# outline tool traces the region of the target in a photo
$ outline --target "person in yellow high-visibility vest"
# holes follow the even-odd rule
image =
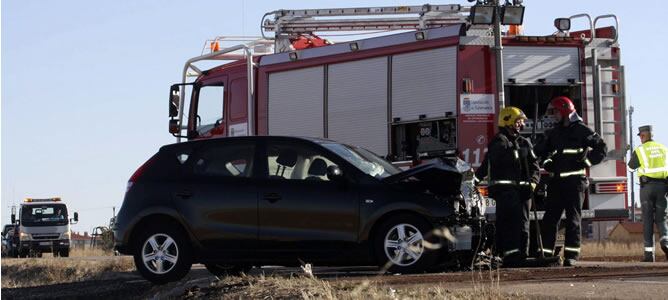
[[[648,125],[639,127],[639,131],[638,136],[640,137],[642,144],[634,150],[628,163],[629,168],[636,170],[641,184],[640,194],[642,209],[642,214],[644,234],[644,262],[654,262],[654,225],[655,223],[661,236],[660,241],[660,245],[668,261],[668,225],[667,221],[668,217],[667,203],[668,191],[667,181],[668,175],[668,167],[666,164],[668,149],[663,145],[652,140],[652,127]]]

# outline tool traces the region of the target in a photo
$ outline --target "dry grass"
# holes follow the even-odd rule
[[[444,284],[438,285],[431,284],[427,285],[414,284],[410,285],[390,285],[373,281],[354,282],[340,281],[327,281],[306,276],[291,277],[269,276],[257,276],[253,277],[244,276],[240,277],[228,277],[213,283],[208,287],[200,289],[190,289],[180,296],[191,299],[208,298],[218,299],[222,298],[243,299],[335,299],[429,299],[524,299],[523,295],[517,294],[503,294],[496,286],[488,285],[482,285],[471,288],[457,288],[449,287]]]
[[[125,272],[134,270],[134,265],[131,257],[116,257],[99,260],[88,260],[73,258],[62,258],[44,257],[40,258],[14,259],[10,258],[2,259],[1,265],[2,275],[1,284],[2,288],[10,288],[36,286],[60,283],[74,282],[95,279],[109,279],[119,275],[115,272]]]
[[[606,241],[602,242],[585,242],[582,244],[581,251],[582,257],[602,257],[623,256],[627,257],[632,256],[641,256],[643,253],[643,243],[639,242],[627,242],[629,243],[619,242]]]
[[[73,248],[70,252],[70,256],[73,257],[83,257],[104,256],[112,256],[114,255],[113,251],[100,249],[101,248],[84,248],[86,249],[78,248]]]

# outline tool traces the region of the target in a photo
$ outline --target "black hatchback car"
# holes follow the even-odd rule
[[[424,271],[435,264],[452,250],[470,250],[475,235],[455,206],[463,200],[460,191],[461,173],[447,164],[431,164],[404,171],[364,149],[322,139],[287,137],[258,136],[207,139],[164,146],[131,176],[123,203],[114,224],[115,247],[121,254],[132,254],[140,275],[157,284],[180,279],[187,274],[193,263],[202,263],[215,275],[235,273],[260,265],[298,265],[302,262],[333,266],[352,265],[371,265],[388,266],[390,271],[405,273]],[[441,245],[441,237],[432,230],[447,227],[456,239]]]

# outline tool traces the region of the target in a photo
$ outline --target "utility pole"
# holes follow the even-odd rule
[[[498,99],[499,113],[505,106],[504,78],[503,69],[502,39],[501,28],[501,11],[500,0],[493,0],[494,9],[495,9],[493,29],[495,42],[494,47],[496,55],[495,62],[496,60],[496,82]]]
[[[631,186],[630,184],[631,194],[631,221],[636,223],[635,206],[636,208],[635,201],[635,179],[634,172],[630,172],[630,180]],[[634,147],[633,130],[633,125],[632,116],[634,111],[634,107],[630,106],[628,110],[629,120],[629,138],[630,152],[633,156]]]

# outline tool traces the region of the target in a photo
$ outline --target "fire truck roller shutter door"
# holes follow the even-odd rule
[[[314,67],[273,73],[269,75],[268,104],[268,125],[269,134],[274,135],[307,136],[312,137],[324,137],[323,111],[324,107],[324,66]]]
[[[504,82],[508,82],[508,78],[512,78],[518,83],[537,83],[539,79],[544,79],[547,84],[567,84],[569,78],[580,82],[580,70],[579,49],[576,47],[537,47],[515,46],[505,46],[503,51],[504,61]]]
[[[357,145],[372,151],[379,155],[385,156],[388,152],[388,120],[387,105],[388,101],[387,84],[388,60],[386,56],[374,58],[329,65],[328,70],[328,138],[351,145]]]
[[[447,47],[395,55],[392,60],[392,117],[407,121],[418,120],[420,115],[424,115],[428,118],[444,117],[446,112],[456,112],[457,98],[457,52],[456,47]]]

